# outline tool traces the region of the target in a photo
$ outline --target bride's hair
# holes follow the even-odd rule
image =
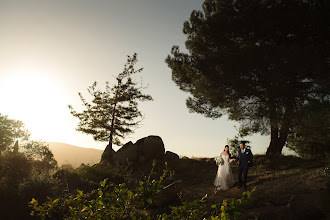
[[[224,149],[224,153],[225,151],[226,146],[228,149],[229,158],[231,158],[231,155],[229,149],[229,145],[225,145]]]

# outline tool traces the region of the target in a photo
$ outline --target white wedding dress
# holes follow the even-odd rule
[[[234,186],[234,181],[231,168],[230,163],[232,160],[230,160],[229,155],[222,155],[223,161],[224,159],[224,163],[223,165],[219,164],[217,173],[216,177],[214,181],[214,184],[217,188],[217,190],[227,190]]]

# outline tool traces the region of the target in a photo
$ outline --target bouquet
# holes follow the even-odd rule
[[[217,165],[221,164],[222,166],[224,163],[224,159],[221,157],[219,156],[215,158],[216,164]]]

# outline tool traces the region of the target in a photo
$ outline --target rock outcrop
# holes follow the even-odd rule
[[[178,161],[180,159],[178,155],[175,153],[170,151],[166,151],[166,153],[164,155],[164,160],[167,161]]]
[[[102,159],[101,163],[107,161],[105,162],[113,163],[126,164],[130,165],[139,163],[140,164],[150,161],[150,160],[158,158],[164,155],[165,151],[164,144],[162,140],[159,136],[150,136],[139,139],[136,143],[129,142],[124,145],[116,152],[112,150],[106,149],[104,153],[105,156]]]

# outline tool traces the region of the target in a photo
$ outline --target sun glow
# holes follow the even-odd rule
[[[38,140],[44,140],[49,141],[58,139],[58,132],[63,130],[63,125],[61,121],[68,117],[68,111],[66,107],[67,103],[59,82],[54,78],[44,72],[33,69],[20,69],[6,74],[2,79],[0,83],[1,102],[2,102],[0,113],[10,116],[9,118],[23,121],[26,127],[31,133],[31,139]]]

